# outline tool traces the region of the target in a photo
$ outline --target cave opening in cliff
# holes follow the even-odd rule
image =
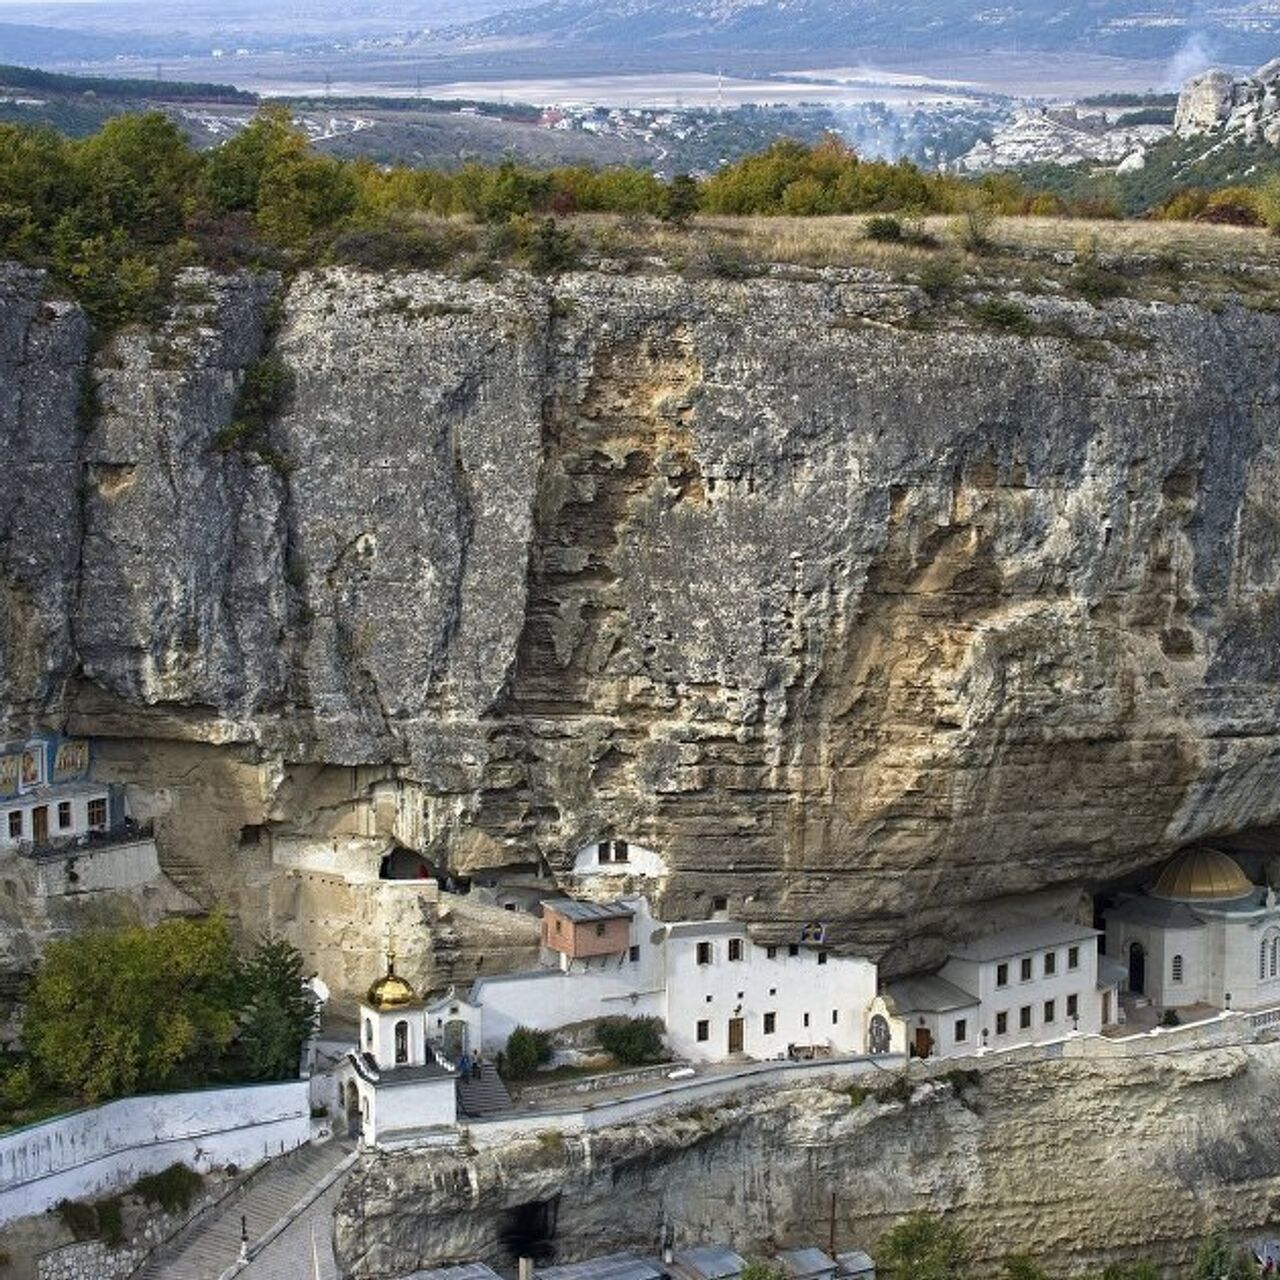
[[[499,1230],[499,1239],[513,1262],[525,1256],[544,1265],[554,1261],[556,1252],[554,1243],[558,1218],[560,1196],[556,1195],[548,1199],[526,1202],[505,1211]]]
[[[436,871],[430,863],[414,850],[398,845],[382,858],[379,870],[379,878],[383,880],[411,880],[436,878]]]

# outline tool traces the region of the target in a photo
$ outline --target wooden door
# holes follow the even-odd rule
[[[33,843],[40,844],[47,842],[49,831],[49,812],[47,806],[40,806],[32,809],[32,821]]]
[[[931,1053],[933,1040],[929,1028],[920,1027],[915,1030],[914,1048],[915,1056],[919,1058],[928,1058]]]
[[[728,1025],[728,1050],[730,1054],[743,1052],[744,1042],[744,1018],[730,1018]]]

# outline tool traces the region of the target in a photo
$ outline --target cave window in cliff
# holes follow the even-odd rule
[[[553,1241],[556,1233],[559,1199],[558,1195],[546,1200],[533,1201],[514,1206],[505,1213],[499,1229],[499,1238],[512,1258],[528,1257],[545,1264],[554,1258]]]
[[[379,870],[379,879],[389,881],[435,879],[434,870],[426,860],[415,851],[398,845],[382,858]]]

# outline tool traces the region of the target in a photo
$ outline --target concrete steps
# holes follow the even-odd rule
[[[251,1245],[294,1210],[354,1148],[349,1141],[334,1140],[318,1148],[309,1145],[276,1160],[250,1178],[236,1193],[185,1230],[176,1241],[158,1251],[137,1275],[137,1280],[215,1280],[239,1258],[243,1217]]]
[[[513,1102],[494,1065],[485,1063],[481,1069],[478,1078],[474,1070],[469,1080],[457,1079],[457,1094],[459,1111],[466,1116],[474,1118],[501,1113],[512,1109]]]

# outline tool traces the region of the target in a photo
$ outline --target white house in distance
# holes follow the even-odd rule
[[[817,1053],[849,1054],[905,1052],[905,1031],[877,995],[877,967],[868,960],[837,955],[819,944],[760,944],[751,939],[744,924],[726,918],[665,924],[654,917],[642,896],[601,904],[552,899],[543,904],[543,955],[540,969],[479,979],[465,997],[453,992],[427,1006],[428,1034],[450,1054],[480,1047],[490,1057],[503,1047],[515,1026],[552,1030],[608,1016],[657,1017],[665,1024],[667,1041],[673,1052],[692,1061],[715,1061],[739,1056],[762,1059]]]
[[[1280,905],[1273,890],[1252,884],[1237,862],[1225,853],[1207,848],[1191,848],[1175,856],[1142,892],[1124,895],[1104,911],[1107,954],[1126,968],[1129,993],[1166,1009],[1206,1003],[1218,1008],[1248,1009],[1280,1004]]]
[[[394,952],[389,955],[387,973],[373,984],[360,1008],[360,1046],[349,1053],[337,1072],[339,1094],[349,1133],[360,1134],[365,1142],[385,1147],[423,1142],[452,1133],[457,1118],[456,1077],[453,1066],[441,1061],[427,1039],[423,1005],[409,983],[395,973]]]
[[[1118,994],[1113,978],[1099,975],[1098,929],[1061,920],[1041,919],[996,932],[955,948],[939,972],[889,983],[887,991],[897,1011],[907,1024],[911,1054],[919,1057],[968,1055],[980,1049],[995,1049],[1059,1038],[1069,1032],[1095,1033],[1118,1018]]]

